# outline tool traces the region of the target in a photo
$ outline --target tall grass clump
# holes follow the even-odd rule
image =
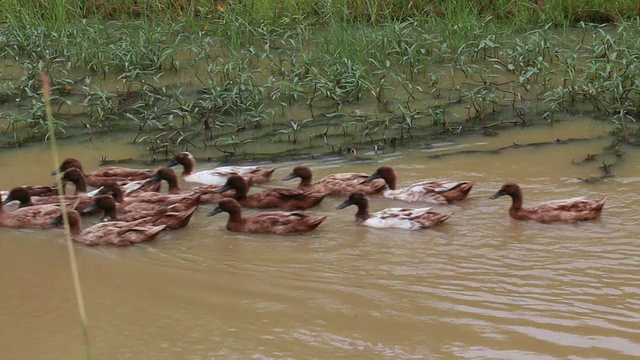
[[[53,32],[59,32],[68,26],[70,22],[74,22],[82,17],[81,7],[79,2],[64,0],[41,1],[29,0],[0,0],[0,7],[2,11],[0,13],[0,22],[8,23],[10,30],[16,33],[28,32],[29,28],[43,28]]]

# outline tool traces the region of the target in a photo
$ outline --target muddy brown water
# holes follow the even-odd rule
[[[381,163],[395,166],[401,186],[423,179],[473,180],[477,182],[468,199],[456,205],[434,206],[439,211],[455,213],[444,227],[418,232],[358,227],[354,222],[354,208],[334,210],[342,198],[328,198],[312,212],[329,216],[315,232],[300,236],[270,236],[230,233],[225,228],[226,214],[206,218],[211,206],[201,206],[186,229],[164,233],[153,243],[126,248],[75,246],[88,316],[93,359],[627,359],[640,356],[640,214],[640,200],[636,194],[640,180],[640,154],[631,147],[613,170],[617,176],[597,184],[586,184],[574,178],[598,175],[598,161],[580,166],[570,162],[601,151],[612,139],[606,136],[608,126],[584,120],[525,130],[516,127],[496,137],[467,137],[460,141],[404,150],[388,155],[358,154],[374,160],[366,163],[337,159],[308,161],[317,178],[335,172],[373,172]],[[76,359],[84,357],[83,340],[62,230],[38,231],[0,229],[1,288],[0,339],[2,359]],[[509,199],[488,200],[504,181],[516,181],[524,187],[525,204],[583,195],[592,198],[608,196],[602,219],[578,224],[543,224],[513,221],[507,214]],[[0,188],[6,189],[19,184],[50,184],[52,163],[48,147],[35,146],[17,150],[2,150]],[[138,148],[113,145],[118,139],[96,139],[93,143],[61,144],[60,157],[77,156],[89,170],[95,169],[102,154],[114,158],[139,156]],[[596,137],[592,140],[566,144],[503,150],[497,154],[465,154],[434,158],[428,156],[459,150],[492,149],[516,143],[538,142],[571,137]],[[297,162],[281,162],[270,186],[292,186],[296,183],[280,181]],[[371,204],[372,210],[407,204],[376,197]]]

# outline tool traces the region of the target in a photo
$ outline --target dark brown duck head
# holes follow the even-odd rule
[[[101,195],[97,196],[93,203],[84,209],[83,212],[86,214],[93,212],[98,209],[102,210],[104,213],[104,218],[108,218],[108,219],[112,220],[117,218],[116,211],[117,206],[114,197],[110,195]]]
[[[69,168],[62,173],[61,180],[63,185],[69,182],[73,183],[76,189],[76,194],[81,193],[87,193],[87,188],[86,179],[84,175],[80,169],[76,168]]]
[[[511,197],[515,200],[520,199],[521,201],[522,197],[522,193],[521,189],[518,184],[512,183],[506,183],[489,199],[496,199],[502,196],[506,195]]]
[[[191,153],[186,152],[179,153],[171,160],[164,167],[172,167],[178,165],[182,165],[184,170],[183,171],[183,176],[191,174],[195,166],[195,159]]]
[[[218,189],[213,192],[218,193],[222,193],[232,189],[236,191],[236,198],[241,199],[246,197],[249,190],[249,185],[245,179],[241,176],[237,175],[232,175],[226,180],[225,184]]]
[[[230,214],[231,217],[240,216],[241,212],[241,205],[235,200],[231,198],[225,198],[219,202],[217,206],[208,213],[207,216],[213,216],[218,214],[222,212],[226,212]]]
[[[377,179],[383,179],[389,188],[389,189],[396,190],[396,176],[395,172],[392,167],[388,166],[380,166],[374,173],[364,180],[362,181],[363,183]]]
[[[179,191],[180,189],[178,183],[177,177],[175,173],[170,167],[164,167],[159,169],[148,179],[143,183],[145,184],[153,182],[159,182],[165,180],[168,184],[170,193]]]
[[[281,180],[286,181],[296,178],[300,178],[301,180],[300,186],[310,185],[312,180],[312,171],[308,166],[300,165],[295,167],[289,175]]]
[[[20,201],[20,208],[34,205],[31,200],[31,197],[27,189],[21,186],[18,187],[15,187],[11,189],[9,193],[3,203],[5,205],[13,201]]]
[[[356,214],[356,220],[358,222],[367,220],[370,216],[369,209],[369,203],[368,198],[366,194],[362,192],[355,192],[350,194],[348,198],[342,203],[335,208],[339,209],[343,209],[349,206],[353,205],[357,206],[358,210]]]
[[[62,173],[69,169],[74,168],[79,169],[83,174],[83,169],[82,165],[80,161],[74,158],[66,158],[61,164],[58,169],[52,171],[50,175],[54,175],[58,173]]]

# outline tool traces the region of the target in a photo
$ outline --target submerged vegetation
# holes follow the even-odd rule
[[[150,153],[197,149],[211,156],[274,157],[260,145],[270,141],[281,154],[337,153],[354,147],[379,152],[399,145],[479,131],[489,134],[509,125],[551,124],[577,112],[614,124],[616,143],[640,145],[640,136],[636,124],[640,107],[640,6],[636,0],[600,1],[545,0],[437,1],[336,0],[331,2],[294,0],[211,1],[64,1],[0,0],[3,12],[0,16],[0,136],[3,146],[18,146],[47,139],[47,123],[41,94],[40,73],[52,78],[53,117],[58,136],[91,138],[108,132],[128,132],[133,142],[145,144]]]

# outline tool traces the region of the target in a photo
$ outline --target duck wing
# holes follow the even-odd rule
[[[48,204],[46,205],[36,205],[17,209],[14,211],[0,214],[0,225],[5,227],[16,228],[50,228],[54,226],[48,223],[62,212],[58,206]]]
[[[450,216],[450,214],[442,214],[431,210],[431,208],[420,208],[416,209],[408,208],[388,208],[370,215],[363,223],[365,225],[378,228],[393,227],[414,230],[422,229],[432,227],[446,221]]]
[[[155,239],[160,231],[165,229],[165,225],[156,226],[150,225],[141,225],[149,220],[145,218],[132,222],[127,222],[121,221],[100,223],[92,226],[86,229],[80,234],[74,237],[74,241],[89,245],[110,245],[123,246],[135,244]]]
[[[313,216],[308,214],[297,212],[268,212],[261,213],[251,217],[245,217],[245,228],[251,232],[263,232],[281,234],[297,233],[311,230],[316,228],[327,216]]]
[[[348,195],[354,192],[362,192],[366,194],[375,194],[383,191],[386,185],[385,181],[381,179],[377,179],[370,181],[364,182],[369,176],[368,174],[360,173],[340,173],[329,175],[321,179],[313,185],[314,188],[325,191],[332,195]]]

